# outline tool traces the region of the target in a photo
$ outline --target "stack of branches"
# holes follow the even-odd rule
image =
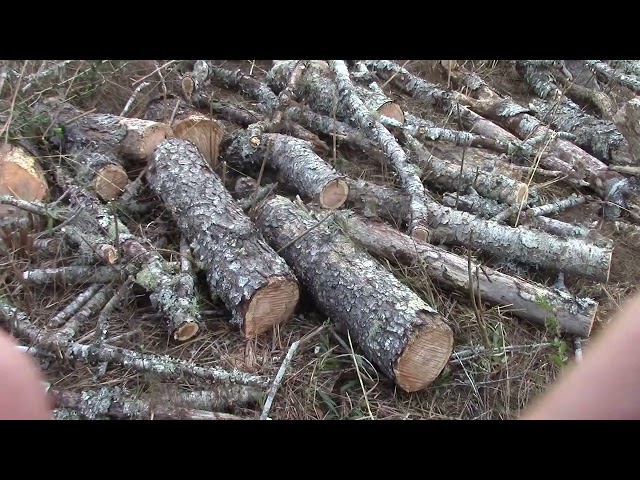
[[[428,81],[392,61],[275,61],[263,81],[210,60],[190,62],[177,90],[150,99],[142,119],[84,111],[60,97],[41,98],[22,113],[38,119],[39,135],[29,142],[6,142],[0,151],[0,213],[4,227],[0,248],[7,257],[21,251],[37,255],[45,267],[13,271],[10,279],[22,287],[0,299],[0,321],[35,354],[99,364],[104,373],[110,364],[156,373],[169,379],[186,378],[207,382],[210,390],[180,395],[171,407],[128,397],[123,390],[102,389],[81,394],[50,388],[61,419],[73,416],[72,410],[90,418],[237,418],[227,413],[206,412],[226,398],[246,403],[266,395],[261,417],[265,419],[287,365],[300,342],[295,342],[275,379],[119,347],[111,329],[115,312],[139,294],[149,299],[171,343],[196,342],[203,329],[204,302],[219,302],[231,327],[249,341],[298,318],[301,294],[308,294],[314,307],[333,322],[383,375],[407,393],[423,390],[437,379],[455,351],[454,329],[446,314],[398,279],[389,265],[419,266],[443,289],[463,295],[473,308],[486,350],[491,349],[483,312],[486,305],[499,307],[513,319],[545,328],[553,320],[564,334],[587,339],[592,330],[599,302],[569,290],[564,278],[605,283],[609,280],[614,243],[590,227],[553,218],[561,212],[598,204],[602,217],[615,219],[618,229],[635,231],[638,165],[635,98],[613,113],[605,94],[578,84],[564,62],[516,61],[516,69],[540,98],[526,106],[500,94],[461,64],[447,60],[437,64],[444,86]],[[37,319],[25,307],[25,290],[35,285],[51,287],[90,284],[47,320]],[[393,173],[394,185],[361,179],[339,170],[337,148],[345,148]],[[402,108],[393,96],[408,95],[431,110],[453,117],[460,128],[447,128]],[[615,74],[603,62],[585,61],[584,67],[633,89],[635,73]],[[254,102],[254,110],[215,98],[216,88],[236,91]],[[570,186],[573,194],[546,202],[540,189],[549,182]],[[509,265],[535,270],[556,282],[522,278]],[[143,227],[161,219],[171,230],[158,232]],[[580,106],[589,100],[593,114]]]

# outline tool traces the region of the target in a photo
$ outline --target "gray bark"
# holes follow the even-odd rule
[[[285,198],[277,196],[264,203],[256,219],[256,223],[272,246],[282,250],[281,254],[293,268],[303,284],[311,293],[318,307],[343,331],[347,331],[364,352],[368,359],[378,366],[387,377],[394,380],[404,391],[416,391],[424,388],[436,379],[446,364],[452,350],[453,334],[437,312],[365,252],[355,247],[350,240],[334,228],[329,227]]]
[[[68,285],[84,283],[97,283],[106,284],[122,278],[127,273],[120,268],[115,266],[69,266],[61,267],[23,271],[22,278],[25,282],[32,284],[43,284],[56,283],[60,285]]]
[[[245,336],[254,337],[291,318],[298,302],[299,292],[297,281],[290,268],[267,244],[215,173],[209,169],[201,154],[190,142],[172,138],[162,143],[150,158],[147,178],[151,187],[162,200],[175,220],[180,231],[188,240],[195,256],[206,271],[211,290],[217,293],[232,313],[232,323],[241,328]]]
[[[586,203],[587,199],[585,196],[579,196],[573,193],[570,197],[559,199],[550,203],[531,208],[527,210],[526,215],[531,217],[554,214],[569,208]]]
[[[522,263],[597,280],[608,280],[611,262],[612,248],[604,246],[597,246],[575,238],[559,238],[549,234],[520,227],[516,228],[496,223],[431,201],[427,206],[429,215],[430,233],[429,242],[468,246],[472,232],[471,247],[501,258],[514,259]],[[396,206],[399,199],[391,190],[380,187],[373,191],[360,192],[351,186],[354,196],[362,193],[363,201],[379,192],[389,192],[375,199],[380,206],[378,212],[383,213]],[[393,198],[397,201],[390,207],[384,203],[387,198]]]
[[[239,170],[244,171],[248,168],[259,169],[266,157],[267,164],[277,171],[282,178],[282,183],[294,188],[307,199],[317,202],[324,208],[339,208],[346,201],[348,193],[348,186],[344,180],[344,176],[340,174],[315,153],[307,142],[286,135],[276,134],[263,134],[258,148],[252,146],[249,132],[239,131],[233,135],[233,140],[225,151],[225,159],[231,166],[236,165]]]
[[[617,232],[621,232],[625,235],[626,243],[632,248],[640,250],[640,226],[630,224],[626,222],[620,221],[615,221],[614,225]]]
[[[48,131],[48,140],[59,147],[62,153],[73,156],[73,160],[67,163],[76,173],[76,181],[83,185],[91,184],[103,200],[111,200],[119,196],[129,182],[123,164],[123,158],[129,158],[133,160],[143,160],[150,154],[158,143],[171,134],[170,128],[158,123],[104,114],[87,114],[58,98],[50,98],[37,103],[33,108],[33,115],[43,121],[45,128],[50,127]]]
[[[69,225],[60,229],[67,239],[79,249],[76,259],[76,263],[80,265],[91,265],[97,262],[104,263],[110,265],[115,263],[119,258],[118,250],[114,246],[109,244],[109,240],[103,236],[81,231],[71,225]]]
[[[430,83],[417,77],[393,62],[387,61],[366,61],[366,65],[374,67],[383,78],[393,78],[395,84],[416,98],[430,105],[434,105],[447,112],[461,113],[461,118],[466,122],[474,116],[468,114],[469,107],[481,115],[494,119],[502,126],[515,132],[520,138],[539,137],[545,137],[554,133],[528,113],[528,109],[518,105],[510,99],[502,99],[486,87],[482,89],[482,93],[486,93],[486,98],[475,99],[457,92],[445,91]],[[630,186],[627,180],[618,174],[608,171],[605,164],[570,142],[561,138],[557,138],[552,141],[547,154],[542,156],[540,163],[551,170],[561,170],[569,175],[575,180],[584,180],[603,198],[609,202],[605,207],[605,213],[609,216],[616,216],[621,213],[615,205],[626,206],[625,198],[629,195]],[[494,138],[503,138],[503,134],[485,123],[477,122],[476,128],[479,133]],[[527,149],[520,142],[520,149],[528,155]]]
[[[593,71],[603,76],[609,80],[612,80],[628,88],[638,95],[640,92],[640,79],[639,79],[633,75],[630,75],[617,71],[605,63],[597,60],[584,60],[584,63]]]
[[[579,299],[565,292],[523,280],[484,267],[477,277],[477,288],[483,301],[491,305],[497,305],[513,315],[544,326],[550,318],[556,318],[561,329],[565,332],[583,337],[589,337],[598,304],[590,298]],[[365,221],[354,216],[343,215],[339,225],[344,225],[343,231],[373,254],[410,266],[420,267],[431,277],[446,287],[465,293],[469,291],[469,276],[467,259],[420,240],[413,239],[384,224]],[[477,265],[472,263],[472,271],[476,271]]]
[[[408,160],[407,156],[394,137],[380,122],[374,118],[357,95],[354,89],[346,66],[343,61],[331,61],[331,68],[335,71],[338,103],[349,115],[350,122],[364,130],[369,137],[377,143],[386,156],[389,163],[398,175],[403,188],[411,195],[410,207],[411,217],[409,228],[412,235],[418,238],[426,238],[428,234],[427,212],[426,205],[429,201],[426,195],[425,190],[414,166]]]
[[[528,196],[528,188],[526,183],[518,182],[500,173],[488,174],[475,168],[471,164],[462,166],[430,154],[420,142],[410,135],[404,135],[407,145],[415,156],[415,161],[422,170],[421,178],[426,181],[432,183],[449,190],[467,190],[470,186],[483,196],[511,205],[526,203]]]
[[[516,72],[523,78],[537,96],[543,99],[558,99],[563,95],[555,83],[555,79],[550,69],[550,65],[541,65],[535,61],[525,60],[516,61]]]
[[[559,77],[558,80],[562,85],[566,96],[578,104],[592,109],[601,117],[605,119],[612,120],[615,110],[611,98],[605,93],[596,88],[595,90],[579,84],[574,81]]]
[[[56,328],[62,326],[66,321],[83,307],[103,286],[99,284],[93,284],[75,298],[66,306],[50,319],[47,326],[51,328]]]
[[[57,182],[71,191],[70,200],[71,206],[80,211],[79,215],[74,219],[73,226],[84,232],[99,232],[121,248],[128,258],[130,266],[135,266],[135,281],[149,291],[152,303],[165,315],[170,335],[176,338],[183,324],[199,323],[200,316],[195,295],[183,297],[178,296],[176,291],[180,283],[180,276],[169,263],[165,261],[155,249],[145,247],[142,241],[132,234],[125,225],[94,197],[85,190],[80,188],[71,181],[61,169],[56,169]]]
[[[533,111],[536,117],[556,130],[573,134],[577,137],[573,142],[578,146],[607,164],[613,161],[617,163],[628,163],[630,160],[628,151],[629,145],[614,123],[608,120],[600,119],[586,113],[577,105],[571,101],[566,99],[558,102],[551,102],[535,99],[529,104],[529,108]]]
[[[268,379],[236,370],[228,371],[218,367],[205,367],[183,360],[177,360],[167,355],[157,355],[146,352],[142,353],[136,351],[105,345],[98,347],[94,345],[87,345],[75,342],[46,333],[32,322],[27,314],[0,299],[0,319],[19,335],[28,338],[30,343],[38,345],[39,349],[61,351],[68,360],[77,360],[89,363],[102,362],[109,362],[140,372],[149,372],[170,380],[189,379],[200,379],[206,381],[239,384],[256,387],[266,387],[269,383]]]
[[[121,420],[241,420],[242,418],[234,415],[218,412],[213,412],[169,405],[158,404],[154,401],[144,400],[127,396],[119,388],[111,389],[104,387],[98,390],[85,390],[81,392],[74,392],[57,389],[50,389],[49,394],[54,401],[57,408],[64,408],[76,411],[82,418],[95,420],[106,417]]]
[[[628,143],[630,153],[633,158],[630,163],[640,166],[640,99],[634,98],[624,104],[617,112],[614,116],[613,120],[620,133],[624,136]]]
[[[56,342],[69,342],[77,334],[80,329],[89,324],[95,318],[98,313],[108,302],[114,290],[113,285],[104,285],[82,306],[80,310],[76,313],[59,329],[52,335]]]

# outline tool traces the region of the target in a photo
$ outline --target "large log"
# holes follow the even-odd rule
[[[37,159],[23,148],[17,145],[0,143],[0,195],[10,195],[18,199],[29,201],[43,201],[49,196],[49,188],[43,171],[39,164]],[[24,212],[10,205],[0,205],[0,217],[21,216]]]
[[[177,97],[162,96],[150,100],[147,105],[144,119],[168,124],[171,120],[171,127],[175,137],[191,141],[198,149],[214,170],[217,166],[220,145],[225,131],[223,126],[211,117],[195,111]]]
[[[182,234],[189,242],[194,255],[203,266],[212,291],[218,294],[232,313],[232,323],[240,328],[246,337],[254,337],[291,318],[299,300],[299,287],[294,274],[284,261],[268,245],[214,172],[210,170],[203,157],[192,143],[178,139],[170,139],[160,144],[150,159],[147,178],[151,187],[162,200],[172,215]]]
[[[33,108],[33,116],[46,119],[45,125],[52,125],[48,130],[47,138],[52,144],[57,145],[62,154],[74,156],[67,163],[76,173],[76,181],[82,185],[91,185],[102,200],[112,200],[118,198],[129,182],[123,162],[125,158],[137,161],[145,160],[162,140],[172,135],[171,129],[164,124],[133,118],[119,117],[112,115],[83,112],[60,98],[48,98],[37,103]]]
[[[442,205],[434,201],[428,204],[430,228],[430,243],[441,243],[453,245],[470,246],[500,258],[515,259],[521,263],[601,281],[607,281],[609,277],[613,248],[609,246],[599,246],[577,238],[559,238],[544,232],[531,230],[520,226],[516,228],[505,225]],[[391,188],[379,186],[375,189],[363,188],[363,183],[349,182],[350,190],[350,198],[356,199],[359,204],[374,204],[377,212],[381,215],[391,212],[392,218],[402,218],[402,212],[392,211],[400,206],[407,213],[407,198]]]
[[[562,331],[583,337],[590,335],[598,304],[590,298],[579,299],[565,292],[507,275],[484,266],[474,282],[474,286],[480,293],[480,298],[488,304],[500,306],[501,310],[543,326],[547,326],[550,319],[555,317]],[[361,219],[356,216],[341,214],[339,223],[346,234],[372,253],[402,264],[423,268],[427,274],[445,287],[454,289],[466,296],[469,291],[469,279],[468,260],[443,249],[418,239],[413,239],[385,224]],[[472,271],[476,273],[478,266],[473,262]]]
[[[627,141],[630,151],[634,160],[632,163],[640,165],[640,100],[636,97],[625,103],[613,116],[613,120],[616,126]]]
[[[292,267],[305,287],[310,291],[318,307],[343,331],[347,331],[364,352],[368,359],[377,365],[387,377],[394,380],[403,390],[411,392],[423,389],[436,379],[448,361],[453,346],[453,334],[438,312],[426,303],[365,251],[356,248],[350,240],[334,228],[328,227],[284,197],[276,196],[265,202],[258,212],[256,223],[272,246],[280,250],[282,255]]]
[[[339,208],[346,201],[348,194],[348,185],[344,180],[344,176],[340,174],[315,153],[309,143],[287,135],[277,134],[262,134],[260,146],[254,147],[251,142],[251,135],[246,131],[240,130],[231,135],[231,141],[225,151],[225,157],[230,166],[236,166],[241,172],[248,168],[259,169],[266,157],[267,164],[277,171],[282,178],[282,183],[294,188],[307,199],[318,202],[323,208]]]

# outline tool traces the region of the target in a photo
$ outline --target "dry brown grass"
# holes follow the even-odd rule
[[[199,294],[206,321],[203,333],[179,346],[169,340],[145,293],[140,291],[110,320],[110,336],[129,334],[117,345],[147,352],[167,354],[203,365],[215,365],[274,378],[291,344],[325,323],[324,331],[297,350],[275,399],[269,417],[276,419],[515,419],[534,396],[543,391],[562,369],[556,358],[562,347],[567,361],[571,361],[572,340],[561,336],[551,327],[545,330],[519,320],[498,308],[486,308],[482,311],[495,352],[491,355],[478,355],[458,361],[454,357],[437,381],[421,393],[406,394],[378,374],[362,355],[349,349],[349,339],[337,333],[328,321],[305,300],[293,321],[249,342],[227,323],[227,313],[222,304],[212,301],[205,283],[201,281]],[[61,94],[82,109],[119,114],[140,82],[150,82],[135,100],[128,116],[141,116],[147,99],[164,91],[178,93],[180,61],[73,61],[63,64],[51,77],[33,83],[27,91],[22,91],[28,77],[63,61],[29,62],[5,62],[0,65],[23,76],[8,75],[0,92],[0,126],[11,116],[6,132],[10,140],[38,140],[29,136],[31,119],[21,114],[23,107],[43,95]],[[618,306],[636,290],[640,279],[639,252],[628,247],[624,236],[614,232],[610,223],[599,218],[595,208],[578,208],[560,215],[570,221],[596,222],[604,234],[614,239],[616,246],[610,281],[606,286],[569,278],[566,283],[574,292],[592,297],[601,302],[595,330],[607,322]],[[0,295],[9,298],[41,326],[84,288],[25,286],[16,281],[16,274],[25,269],[63,265],[66,259],[60,256],[44,259],[20,251],[19,244],[9,257],[0,258]],[[118,385],[137,395],[157,396],[168,391],[199,388],[194,382],[170,382],[111,364],[104,376],[96,377],[98,367],[58,360],[40,361],[48,380],[56,387],[79,390]],[[381,259],[388,268],[440,312],[454,331],[456,352],[482,346],[477,322],[466,293],[451,293],[434,284],[421,268],[405,268]],[[474,70],[501,92],[509,92],[518,100],[528,98],[526,89],[506,63],[468,61],[466,67]],[[387,167],[340,147],[336,167],[349,175],[390,185],[396,180]],[[154,240],[168,232],[164,253],[177,250],[177,237],[172,223],[161,206],[143,218],[129,219],[129,225],[137,234]],[[445,126],[453,121],[386,86],[385,90],[405,109]],[[409,61],[406,67],[433,81],[443,82],[432,62]],[[261,78],[269,67],[269,62],[228,62],[227,68],[238,67]],[[538,189],[545,201],[570,195],[573,190],[560,183]],[[226,101],[252,108],[252,102],[239,94],[215,87],[213,93]],[[538,282],[552,283],[556,280],[549,275],[525,269],[521,271]],[[260,404],[232,411],[252,419],[260,415]],[[96,325],[90,325],[79,333],[77,339],[90,338]],[[475,258],[495,267],[494,260],[472,252]],[[466,256],[466,249],[458,247],[457,252]]]

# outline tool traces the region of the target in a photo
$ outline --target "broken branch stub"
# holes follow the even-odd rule
[[[387,377],[393,380],[404,390],[410,392],[421,390],[435,380],[445,366],[452,351],[453,333],[436,310],[427,304],[366,252],[354,246],[350,240],[335,228],[331,228],[284,197],[276,196],[262,204],[255,222],[271,245],[282,250],[281,254],[293,268],[303,284],[311,293],[318,307],[344,331],[348,331],[363,350],[368,359],[377,364]]]
[[[160,144],[150,159],[147,178],[152,189],[162,200],[174,218],[180,231],[189,242],[194,255],[203,266],[212,291],[218,294],[232,313],[232,323],[240,328],[246,337],[254,337],[291,319],[299,299],[299,287],[296,277],[288,266],[266,242],[215,173],[209,169],[204,158],[192,143],[178,139],[171,139]]]

